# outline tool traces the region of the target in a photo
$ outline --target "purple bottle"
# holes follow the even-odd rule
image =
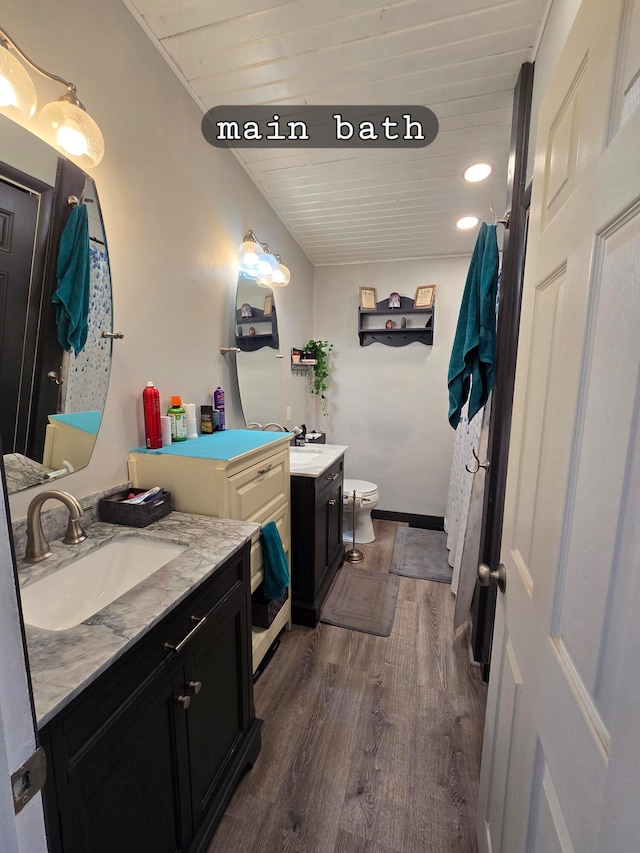
[[[219,385],[213,395],[214,408],[219,412],[219,419],[218,430],[225,430],[225,406],[224,391]]]

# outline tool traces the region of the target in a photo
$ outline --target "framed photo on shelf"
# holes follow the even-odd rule
[[[421,286],[417,288],[413,308],[429,308],[433,307],[436,285]]]
[[[264,303],[263,316],[270,316],[272,312],[273,308],[273,294],[270,294],[265,297]]]
[[[388,301],[388,306],[391,310],[391,308],[400,308],[401,302],[400,294],[396,292],[392,292],[389,296]]]
[[[377,303],[376,288],[372,287],[365,287],[361,286],[359,289],[360,293],[360,309],[371,309],[375,310],[377,307]]]

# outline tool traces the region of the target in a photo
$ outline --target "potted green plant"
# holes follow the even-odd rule
[[[325,391],[328,389],[329,372],[329,355],[333,348],[333,344],[327,341],[315,340],[309,340],[305,345],[303,349],[303,359],[316,362],[310,365],[313,370],[313,375],[311,379],[311,391],[320,398],[321,406],[324,415],[327,415]]]

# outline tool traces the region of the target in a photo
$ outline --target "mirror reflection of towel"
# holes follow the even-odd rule
[[[56,309],[56,317],[58,340],[63,349],[68,352],[72,347],[76,354],[81,352],[87,340],[90,287],[90,252],[87,210],[86,205],[77,205],[72,210],[61,236],[57,264],[57,288],[51,300]]]

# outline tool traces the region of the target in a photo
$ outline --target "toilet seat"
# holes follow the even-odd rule
[[[343,494],[345,498],[352,498],[354,489],[356,492],[356,497],[359,497],[363,499],[370,498],[373,494],[377,492],[377,485],[368,481],[349,479],[345,479],[343,485]]]

